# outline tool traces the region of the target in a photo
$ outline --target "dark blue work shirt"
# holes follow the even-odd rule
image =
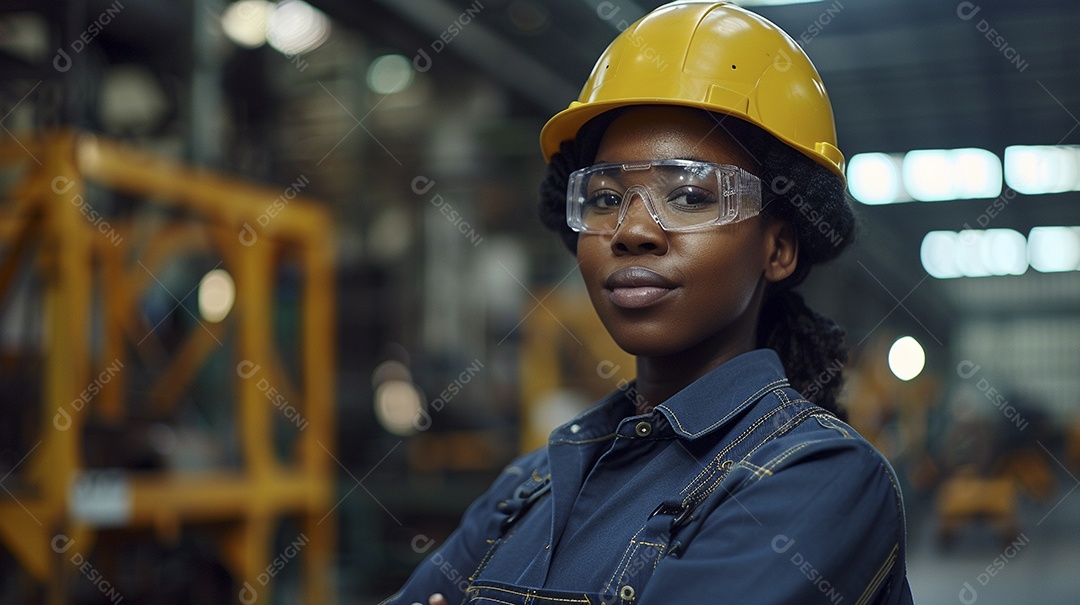
[[[521,605],[722,603],[911,603],[905,564],[905,521],[900,491],[890,464],[855,431],[790,388],[776,353],[765,349],[743,354],[702,377],[647,414],[636,414],[633,387],[618,390],[552,433],[547,447],[517,459],[467,511],[455,533],[417,568],[402,590],[386,603],[426,603],[429,595],[439,592],[452,603],[496,603]],[[516,496],[534,494],[533,502],[508,529],[503,523],[524,501]]]

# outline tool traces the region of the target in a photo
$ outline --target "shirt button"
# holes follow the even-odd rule
[[[576,424],[570,425],[570,429],[571,433],[576,434],[580,431],[580,425]]]
[[[627,601],[633,601],[636,595],[636,591],[631,585],[625,585],[620,588],[619,592],[619,596],[622,600]]]
[[[640,437],[646,437],[650,435],[652,431],[652,425],[648,422],[642,421],[637,423],[635,427],[635,434]]]

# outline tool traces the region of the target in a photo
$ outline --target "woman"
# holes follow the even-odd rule
[[[421,565],[391,603],[595,604],[600,603],[911,603],[904,560],[904,512],[895,477],[887,461],[842,420],[836,400],[841,381],[828,371],[846,361],[842,330],[810,309],[790,289],[806,278],[811,265],[834,258],[852,239],[854,221],[844,193],[843,158],[836,146],[831,107],[816,70],[794,42],[767,20],[727,3],[677,2],[663,6],[624,30],[599,60],[579,100],[550,120],[540,136],[549,171],[542,188],[541,217],[576,254],[592,303],[617,344],[638,358],[634,386],[617,391],[552,433],[547,447],[515,461],[467,511],[459,529]]]

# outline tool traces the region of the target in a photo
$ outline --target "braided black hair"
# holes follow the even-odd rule
[[[762,216],[788,221],[795,230],[799,244],[799,261],[793,274],[781,282],[769,285],[760,312],[757,333],[758,346],[770,348],[778,353],[793,387],[813,402],[842,418],[846,416],[838,401],[843,379],[842,372],[848,353],[843,329],[830,319],[810,309],[799,294],[791,290],[806,278],[812,265],[828,261],[839,255],[854,240],[855,220],[842,179],[821,165],[754,125],[730,116],[714,115],[721,125],[760,164],[757,173],[762,182]],[[543,225],[559,234],[568,249],[576,255],[577,235],[566,225],[566,193],[569,174],[575,170],[592,164],[605,130],[623,110],[617,109],[594,118],[580,129],[574,141],[564,142],[549,163],[540,188],[539,214]]]

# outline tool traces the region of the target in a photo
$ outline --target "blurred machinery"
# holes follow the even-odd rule
[[[205,591],[216,579],[198,566],[188,586],[170,586],[167,564],[152,570],[139,541],[162,553],[198,535],[222,572],[229,601],[266,602],[285,576],[292,576],[304,603],[333,603],[331,559],[335,549],[333,391],[334,376],[333,231],[329,215],[294,184],[283,190],[248,184],[151,156],[106,140],[65,130],[32,140],[9,138],[0,151],[6,186],[0,207],[0,409],[3,414],[0,507],[0,592],[13,601],[64,602],[220,602]]]

